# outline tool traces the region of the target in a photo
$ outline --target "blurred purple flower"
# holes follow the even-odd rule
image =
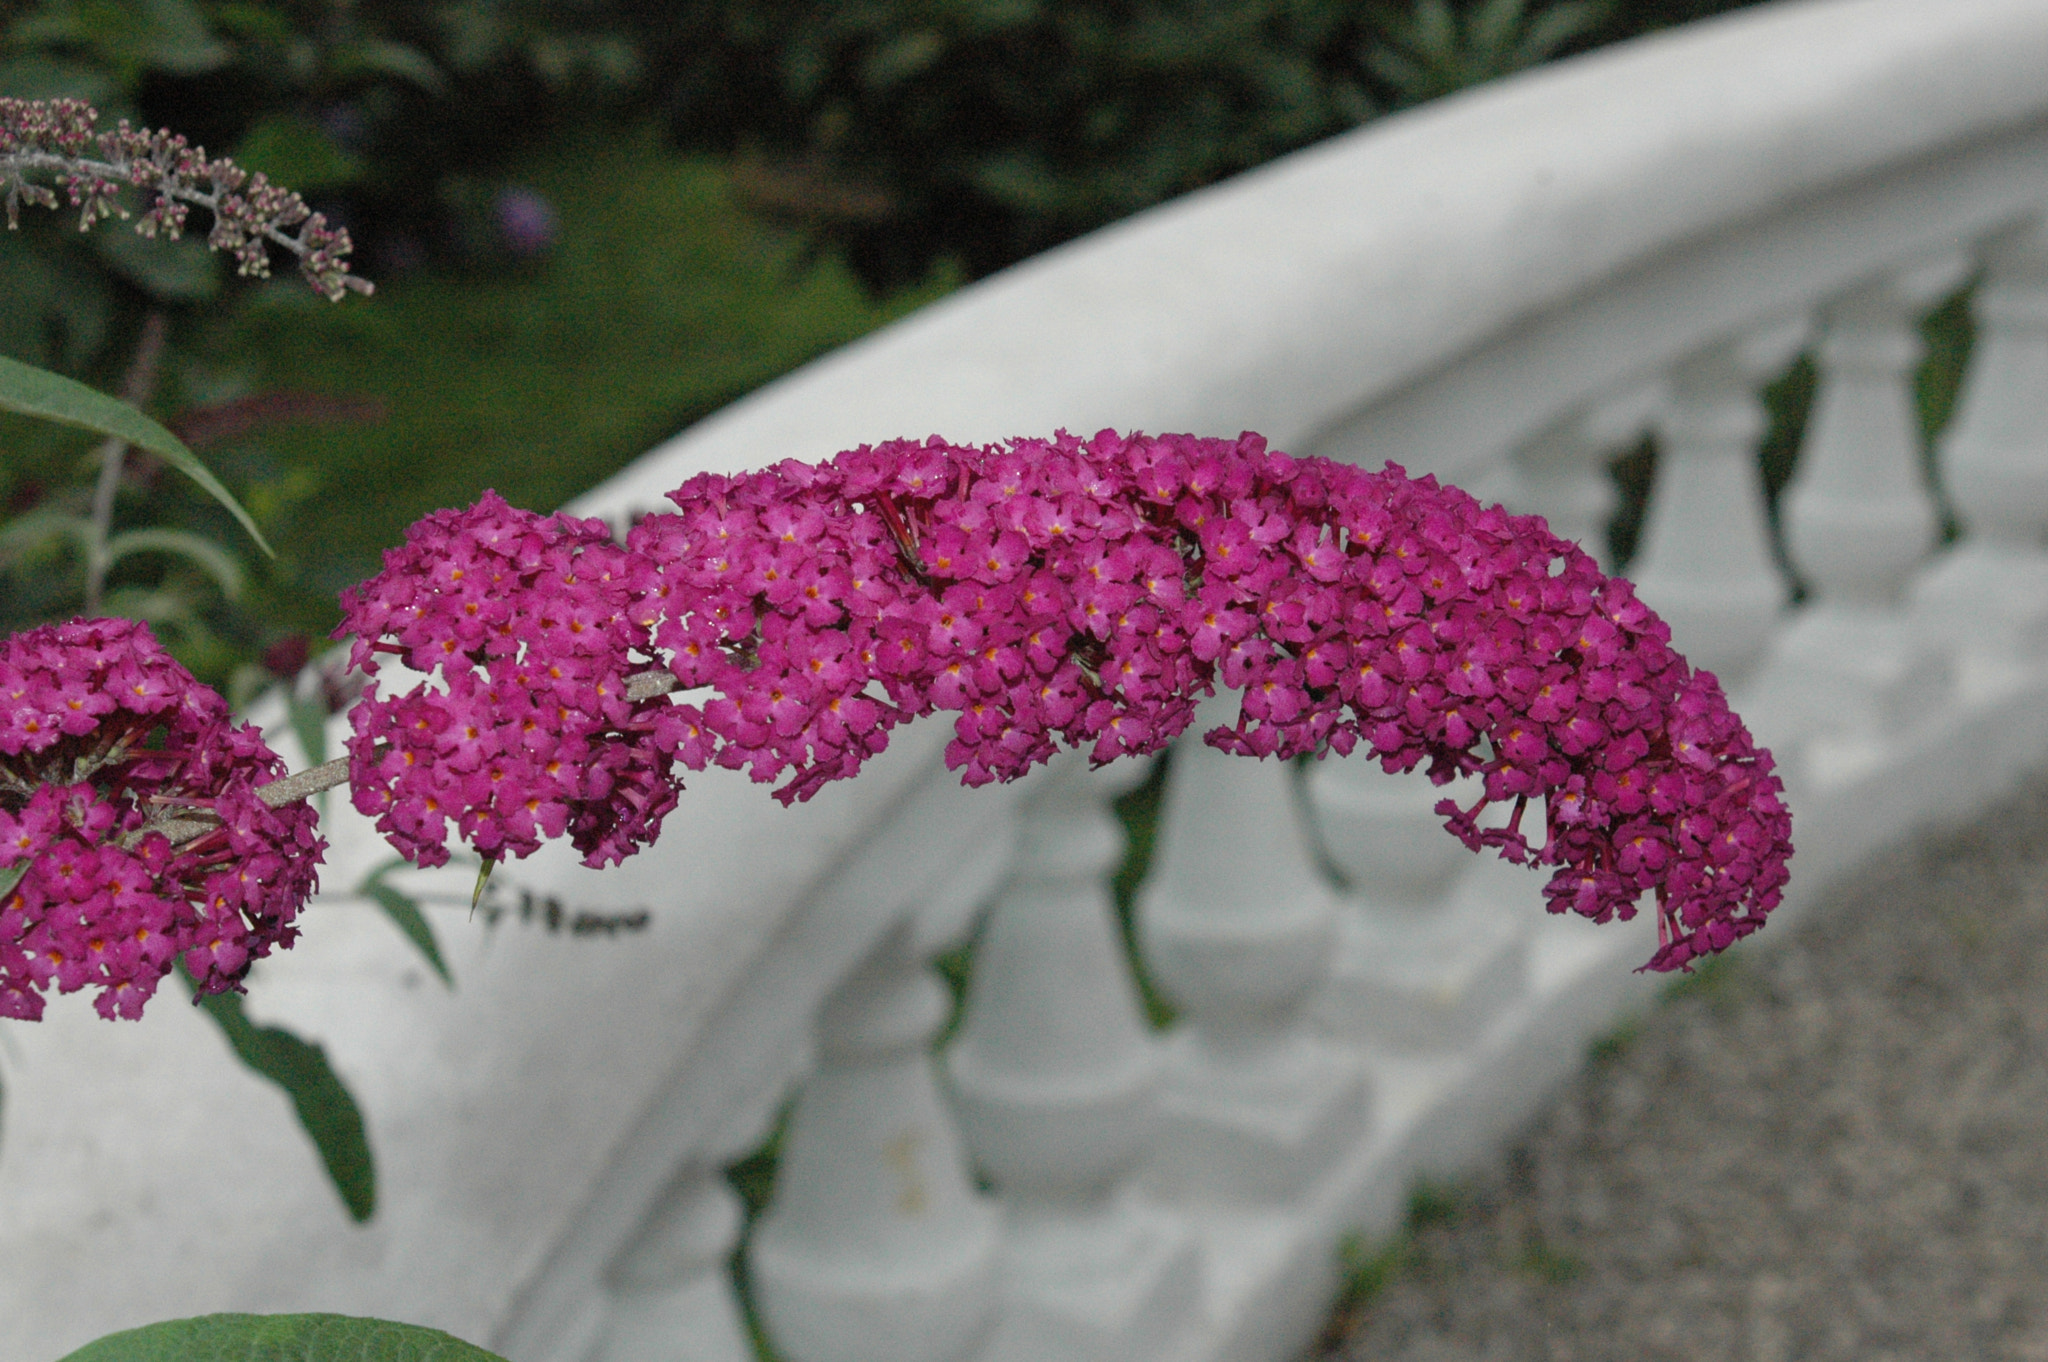
[[[500,190],[493,200],[492,215],[502,243],[511,254],[522,259],[531,259],[542,255],[552,250],[558,235],[558,218],[552,204],[538,192],[520,185],[508,185]]]

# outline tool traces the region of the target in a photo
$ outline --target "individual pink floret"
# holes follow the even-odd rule
[[[273,810],[254,791],[284,769],[253,727],[232,725],[225,703],[162,650],[145,624],[124,620],[92,620],[38,627],[0,641],[0,872],[20,872],[0,898],[0,1016],[37,1020],[50,985],[65,993],[96,985],[95,1005],[103,1017],[137,1018],[162,977],[181,957],[203,994],[237,989],[252,962],[296,939],[295,916],[314,890],[322,849],[314,813],[302,802]]]

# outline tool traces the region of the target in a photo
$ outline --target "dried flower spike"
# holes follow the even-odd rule
[[[308,283],[332,301],[351,291],[369,295],[374,286],[349,273],[350,235],[310,210],[299,196],[224,159],[212,159],[170,131],[138,132],[123,119],[113,132],[95,132],[98,112],[75,98],[46,101],[0,97],[0,180],[9,228],[16,228],[22,203],[53,209],[60,205],[54,189],[29,177],[44,175],[63,187],[70,205],[79,211],[82,232],[103,218],[131,216],[118,199],[123,185],[138,187],[152,202],[135,226],[138,234],[180,239],[191,206],[206,208],[214,217],[207,244],[235,257],[239,274],[261,278],[270,275],[269,247],[274,244],[294,254]]]

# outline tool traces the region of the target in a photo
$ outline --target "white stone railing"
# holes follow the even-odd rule
[[[551,853],[499,870],[504,896],[651,914],[646,934],[572,943],[435,909],[459,985],[449,997],[349,891],[384,855],[359,819],[337,810],[328,887],[302,945],[258,977],[251,1010],[319,1038],[364,1101],[381,1161],[384,1210],[364,1229],[340,1217],[280,1105],[187,1016],[120,1032],[66,1016],[13,1034],[0,1190],[0,1315],[51,1355],[103,1328],[202,1309],[335,1308],[433,1322],[525,1362],[737,1362],[748,1355],[727,1260],[741,1244],[758,1312],[788,1362],[1244,1362],[1293,1356],[1330,1306],[1343,1236],[1393,1230],[1415,1177],[1457,1171],[1495,1148],[1624,1012],[1648,1000],[1646,921],[1604,929],[1543,915],[1534,875],[1465,854],[1427,811],[1439,793],[1354,761],[1294,769],[1177,748],[1137,925],[1146,966],[1181,1008],[1170,1031],[1146,1029],[1104,883],[1122,843],[1107,802],[1144,772],[1066,762],[1015,786],[963,792],[940,768],[940,723],[906,730],[869,774],[788,812],[726,771],[695,779],[660,846],[602,875]],[[2048,756],[2048,4],[2035,0],[1818,0],[1763,8],[1573,61],[1371,126],[1034,259],[770,386],[654,452],[576,507],[623,518],[699,470],[735,470],[905,434],[976,440],[1102,427],[1266,433],[1279,448],[1438,473],[1601,545],[1612,453],[1653,432],[1660,460],[1634,576],[1691,658],[1718,672],[1789,771],[1798,850],[1785,916],[1911,825],[1967,816]],[[1973,280],[1977,337],[1960,408],[1937,449],[1941,487],[1966,534],[1940,549],[1912,401],[1920,316]],[[1781,525],[1808,596],[1791,610],[1756,472],[1761,384],[1807,350],[1821,382]],[[748,1232],[720,1170],[781,1129],[775,1199]],[[934,1058],[947,1000],[925,962],[978,931],[961,1028]],[[466,904],[466,876],[413,874],[418,892]]]

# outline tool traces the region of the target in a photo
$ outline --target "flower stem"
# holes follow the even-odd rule
[[[347,783],[349,759],[344,756],[257,787],[257,796],[270,807],[276,808]]]
[[[128,445],[117,437],[109,437],[100,447],[100,470],[91,509],[83,614],[88,617],[99,615],[110,561],[107,549],[116,499]],[[141,407],[153,391],[166,340],[167,322],[162,312],[154,309],[147,315],[137,350],[123,383],[122,398],[132,405]]]

